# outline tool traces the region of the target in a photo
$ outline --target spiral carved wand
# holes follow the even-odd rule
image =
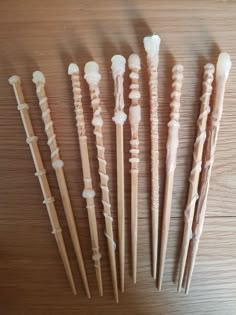
[[[76,294],[76,290],[65,246],[61,228],[59,222],[54,203],[54,198],[52,197],[46,174],[42,160],[37,142],[38,138],[34,134],[32,125],[28,110],[29,110],[29,106],[25,103],[20,79],[18,76],[13,76],[9,78],[9,82],[13,87],[17,102],[18,106],[17,108],[20,112],[26,135],[27,135],[27,142],[29,145],[34,163],[36,171],[35,175],[38,177],[43,195],[44,199],[44,203],[46,206],[52,228],[52,233],[54,234],[57,244],[64,266],[70,285],[74,294]]]
[[[139,139],[138,134],[139,124],[141,120],[141,108],[139,104],[140,95],[139,86],[139,72],[141,68],[140,63],[140,59],[138,55],[133,54],[129,56],[128,62],[129,68],[131,72],[129,76],[131,80],[130,91],[129,97],[131,100],[131,105],[129,111],[129,119],[131,127],[131,139],[130,143],[131,147],[130,151],[131,155],[130,161],[131,165],[131,231],[132,253],[132,262],[133,280],[136,284],[137,266],[137,247],[138,225],[138,176],[139,168],[138,166],[140,161],[139,156]]]
[[[115,253],[116,245],[114,241],[113,232],[113,228],[112,224],[113,220],[111,214],[111,206],[109,196],[109,192],[108,183],[109,177],[107,174],[106,168],[105,149],[103,141],[103,131],[102,133],[103,121],[101,114],[102,110],[100,102],[100,94],[99,83],[101,79],[101,76],[99,72],[99,67],[97,63],[93,61],[86,63],[84,71],[86,72],[84,77],[87,82],[89,86],[90,91],[91,103],[93,110],[93,117],[92,124],[94,127],[94,133],[96,137],[97,157],[99,166],[100,184],[101,189],[102,193],[102,202],[103,206],[106,230],[105,234],[107,241],[111,271],[113,287],[114,295],[117,304],[119,300],[118,295],[117,274]]]
[[[157,35],[150,36],[144,37],[144,47],[147,54],[147,59],[149,74],[150,104],[150,111],[151,133],[151,193],[152,229],[152,260],[153,276],[156,280],[157,270],[158,244],[158,237],[159,215],[159,159],[158,118],[158,73],[159,55],[160,37]]]
[[[127,116],[124,112],[123,78],[125,70],[125,65],[126,61],[124,57],[120,55],[116,55],[111,58],[112,64],[112,70],[114,82],[115,108],[114,116],[112,118],[116,125],[116,144],[117,166],[117,184],[118,218],[118,224],[119,246],[120,273],[121,287],[121,291],[124,292],[124,285],[125,263],[125,207],[124,184],[124,161],[123,126],[127,118]]]
[[[180,292],[182,286],[187,257],[192,231],[192,226],[195,208],[196,202],[198,198],[198,190],[199,178],[201,170],[203,149],[206,137],[206,127],[208,115],[210,111],[209,103],[212,91],[212,85],[214,72],[215,70],[214,65],[210,64],[206,64],[204,68],[203,82],[202,86],[203,90],[203,93],[201,97],[201,103],[200,114],[197,123],[198,126],[197,135],[194,146],[193,159],[193,163],[192,168],[189,179],[189,188],[187,204],[185,211],[185,223],[179,265],[178,288],[178,292]]]
[[[169,129],[168,133],[167,146],[166,171],[166,179],[165,188],[164,203],[163,216],[161,238],[160,262],[159,271],[158,286],[159,292],[161,289],[163,277],[165,260],[167,247],[169,228],[171,211],[172,197],[173,188],[174,180],[174,175],[176,166],[177,154],[178,143],[179,123],[179,113],[181,92],[183,76],[183,65],[175,65],[172,70],[172,74],[173,84],[172,82],[173,91],[171,95],[172,101],[170,107],[172,108],[170,116],[171,119],[168,124]]]
[[[194,267],[195,263],[200,240],[202,234],[205,217],[207,203],[207,199],[209,190],[211,174],[213,165],[217,141],[223,109],[225,89],[228,77],[231,67],[231,62],[229,54],[225,53],[221,53],[218,58],[216,69],[216,95],[210,122],[208,138],[206,144],[206,151],[201,178],[198,204],[196,210],[196,222],[194,230],[190,255],[190,262],[189,262],[187,279],[185,292],[188,294],[191,282]]]
[[[92,183],[88,151],[84,117],[82,103],[81,98],[82,100],[81,92],[79,74],[79,67],[75,64],[70,64],[68,69],[68,73],[71,77],[73,90],[74,102],[78,133],[79,140],[80,146],[80,151],[82,163],[84,186],[83,196],[86,200],[88,215],[92,248],[94,264],[96,273],[98,287],[100,295],[103,296],[102,276],[101,269],[101,256],[99,248],[99,244],[97,227],[95,207],[94,203],[94,199],[95,193],[92,187]]]
[[[56,136],[54,132],[53,123],[51,117],[45,90],[45,85],[46,81],[43,73],[37,71],[33,73],[33,81],[36,86],[36,91],[39,101],[39,105],[41,109],[42,113],[42,118],[45,125],[45,131],[47,135],[48,139],[48,145],[51,151],[51,155],[52,165],[56,173],[57,180],[61,196],[68,225],[75,252],[80,270],[83,282],[87,296],[90,298],[90,293],[88,284],[87,277],[84,265],[82,253],[78,236],[76,226],[72,209],[69,195],[63,169],[64,164],[60,157],[59,150],[57,145]]]

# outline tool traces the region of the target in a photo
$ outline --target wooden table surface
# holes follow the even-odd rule
[[[0,7],[0,177],[0,308],[3,315],[137,314],[203,314],[232,315],[236,313],[236,110],[235,102],[236,92],[236,1],[183,1],[158,1],[150,0],[131,1],[40,0],[1,0]],[[113,85],[110,67],[112,54],[122,54],[127,58],[132,52],[139,53],[142,61],[141,86],[142,123],[140,127],[140,171],[138,263],[137,285],[132,284],[131,273],[129,145],[130,131],[129,124],[125,124],[126,222],[126,262],[125,293],[120,295],[119,306],[114,303],[104,229],[94,137],[91,124],[92,112],[89,101],[89,92],[86,83],[82,80],[83,100],[92,172],[96,194],[97,218],[102,255],[102,267],[104,287],[104,298],[99,297],[91,255],[91,249],[85,200],[81,196],[83,186],[80,155],[73,107],[70,77],[66,74],[69,62],[77,62],[83,74],[84,63],[93,59],[99,63],[102,76],[101,90],[104,124],[104,137],[110,182],[111,199],[115,233],[117,238],[115,128],[112,118],[114,108]],[[196,130],[196,121],[199,111],[199,99],[201,92],[201,80],[204,63],[215,62],[220,51],[227,51],[231,55],[233,65],[227,85],[224,110],[211,182],[205,225],[189,296],[176,293],[175,277],[183,225],[183,215],[188,189],[188,177],[191,167],[193,146]],[[161,185],[160,200],[162,208],[165,173],[165,150],[171,86],[171,69],[175,62],[182,63],[185,69],[180,121],[181,125],[179,150],[173,196],[173,205],[167,256],[162,293],[158,293],[151,272],[150,234],[151,230],[150,211],[150,135],[147,68],[142,41],[144,36],[155,32],[162,38],[160,56],[159,76],[160,158]],[[85,260],[92,297],[89,301],[85,295],[76,263],[54,172],[50,162],[50,154],[31,75],[34,70],[40,70],[46,75],[48,96],[62,157],[65,163],[65,172]],[[25,141],[25,135],[12,88],[8,83],[8,77],[14,74],[21,76],[26,101],[30,106],[30,113],[50,182],[71,262],[78,292],[77,297],[71,294],[42,199],[39,183],[34,175],[34,167],[29,149]],[[127,71],[125,80],[126,113],[129,105],[128,94],[129,80]]]

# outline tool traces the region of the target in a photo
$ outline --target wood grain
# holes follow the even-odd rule
[[[21,1],[9,0],[0,2],[0,104],[1,108],[0,125],[0,236],[0,299],[1,311],[4,315],[99,314],[202,314],[233,315],[236,311],[236,214],[235,210],[236,198],[236,108],[235,104],[236,92],[236,1],[230,1],[142,0],[120,1],[102,0],[98,2],[81,0]],[[71,94],[71,83],[67,73],[68,64],[75,61],[82,70],[85,63],[92,59],[99,63],[101,74],[101,104],[103,108],[104,134],[110,193],[116,240],[117,236],[116,171],[115,127],[112,119],[114,108],[113,84],[110,59],[115,54],[123,54],[126,58],[133,52],[140,54],[142,65],[140,80],[142,119],[139,130],[140,140],[139,211],[138,268],[137,286],[132,285],[131,270],[130,212],[130,180],[129,149],[130,129],[128,121],[124,126],[126,209],[126,266],[125,293],[121,295],[119,306],[114,303],[104,227],[95,144],[95,138],[91,124],[92,112],[87,84],[82,79],[83,100],[91,168],[96,195],[95,202],[101,247],[104,290],[104,297],[100,298],[95,283],[85,199],[82,198],[83,185],[80,155]],[[230,53],[233,65],[226,88],[225,103],[208,200],[207,217],[194,272],[191,291],[188,297],[176,293],[176,285],[172,282],[176,275],[177,254],[180,250],[180,241],[183,228],[183,216],[188,190],[188,178],[191,167],[193,145],[196,133],[196,121],[200,110],[201,81],[204,63],[215,63],[220,50]],[[158,293],[151,276],[150,225],[150,133],[146,56],[142,42],[143,37],[154,32],[158,33],[162,39],[160,54],[159,76],[160,186],[160,201],[163,206],[163,189],[165,170],[166,144],[171,86],[171,69],[174,63],[182,63],[185,69],[180,118],[180,140],[174,186],[169,240],[162,293]],[[30,106],[30,113],[48,176],[64,235],[78,291],[78,297],[72,297],[50,228],[37,179],[34,175],[34,167],[25,138],[24,132],[12,89],[8,82],[8,77],[14,74],[21,76],[26,101]],[[62,158],[65,164],[65,173],[85,260],[92,297],[90,302],[85,296],[76,264],[54,172],[51,167],[49,151],[35,91],[31,78],[34,70],[41,70],[46,76],[48,97]],[[125,78],[125,110],[127,114],[130,102],[128,98],[129,80],[127,70]]]

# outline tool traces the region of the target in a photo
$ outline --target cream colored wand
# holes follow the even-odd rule
[[[194,146],[193,159],[193,163],[191,172],[189,178],[189,188],[187,204],[185,211],[185,221],[182,245],[179,263],[178,288],[177,288],[180,293],[182,286],[183,280],[189,246],[190,241],[192,232],[192,226],[195,208],[196,202],[198,198],[198,190],[199,178],[201,170],[203,149],[206,137],[206,126],[207,122],[208,114],[210,110],[209,104],[212,91],[212,86],[214,71],[215,70],[214,65],[210,64],[206,64],[204,68],[203,83],[202,85],[203,91],[201,99],[201,103],[200,114],[197,123],[198,126],[197,135]]]
[[[201,178],[199,197],[198,204],[196,210],[196,224],[193,233],[192,245],[191,249],[186,286],[186,294],[188,294],[191,282],[194,267],[195,263],[200,240],[202,234],[205,217],[207,202],[207,200],[210,183],[211,174],[213,165],[217,141],[223,109],[225,89],[227,81],[231,67],[230,55],[226,53],[221,53],[218,58],[216,69],[216,93],[215,100],[212,113],[210,119],[210,124],[208,138],[206,144],[206,151]]]
[[[130,161],[131,165],[131,232],[132,254],[132,264],[133,280],[136,284],[137,272],[137,250],[138,228],[138,184],[139,162],[140,162],[139,155],[139,141],[138,132],[139,126],[141,119],[141,108],[139,104],[139,100],[141,96],[139,88],[139,72],[141,68],[139,55],[133,54],[128,58],[128,63],[130,71],[131,71],[129,76],[131,80],[130,91],[129,97],[131,100],[131,105],[129,111],[129,118],[131,129],[131,138],[130,143],[131,147],[130,151],[131,155]]]
[[[173,187],[174,183],[174,176],[176,165],[178,144],[179,138],[179,115],[181,91],[182,86],[183,74],[183,65],[175,65],[172,70],[172,74],[173,84],[172,82],[173,91],[171,95],[172,101],[170,107],[172,108],[170,116],[171,120],[168,124],[169,129],[168,133],[167,146],[166,171],[166,180],[165,187],[164,204],[162,225],[161,238],[160,263],[159,269],[158,288],[160,292],[162,284],[163,277],[166,254],[168,238],[170,221],[172,200]]]
[[[76,118],[80,148],[84,183],[84,187],[83,196],[86,200],[88,216],[90,232],[92,248],[93,253],[92,258],[94,262],[98,287],[100,295],[103,296],[102,274],[101,271],[101,256],[99,248],[98,232],[97,227],[95,206],[94,203],[95,191],[93,190],[88,152],[86,131],[85,128],[85,123],[82,104],[82,98],[80,84],[79,73],[79,69],[77,65],[72,63],[73,64],[69,64],[68,73],[71,77],[73,90],[74,103]]]
[[[111,206],[109,196],[109,192],[108,183],[109,177],[107,174],[106,168],[105,149],[103,141],[103,121],[101,113],[102,111],[100,98],[100,94],[99,83],[101,79],[101,76],[99,72],[99,65],[95,62],[91,61],[91,62],[86,63],[84,70],[86,72],[84,77],[87,82],[89,86],[91,102],[91,105],[93,109],[93,115],[92,124],[94,127],[94,134],[96,137],[97,159],[98,159],[100,180],[100,185],[102,193],[102,202],[103,206],[106,230],[105,234],[107,241],[109,256],[112,279],[114,295],[115,299],[117,303],[119,302],[118,293],[117,275],[116,262],[116,258],[115,253],[116,245],[114,241],[113,232],[113,228],[112,224],[113,220],[111,214]]]
[[[144,47],[147,54],[147,60],[149,75],[150,104],[150,111],[151,133],[151,200],[152,222],[152,260],[153,276],[156,280],[157,272],[158,244],[158,237],[159,215],[159,153],[158,120],[158,71],[159,57],[160,37],[157,35],[150,36],[144,37]]]
[[[29,106],[25,102],[23,93],[21,85],[20,77],[16,76],[9,77],[9,82],[13,87],[18,106],[17,108],[20,112],[23,124],[27,138],[27,142],[29,145],[36,171],[35,175],[37,176],[40,183],[41,188],[44,199],[44,203],[47,209],[51,225],[53,230],[52,231],[56,240],[57,244],[64,266],[70,285],[74,294],[76,294],[75,286],[65,246],[61,228],[59,222],[54,203],[54,198],[52,197],[46,174],[42,160],[37,142],[38,138],[35,136],[28,110],[29,110]]]
[[[47,135],[48,139],[48,145],[50,148],[51,154],[52,166],[55,171],[60,192],[68,225],[75,252],[80,270],[83,282],[87,296],[90,298],[90,293],[86,273],[84,265],[82,253],[78,236],[75,222],[68,191],[63,169],[64,164],[60,157],[59,150],[57,145],[56,136],[54,132],[53,123],[51,118],[50,111],[48,104],[48,100],[46,96],[45,89],[45,85],[46,81],[43,73],[37,71],[33,73],[33,81],[36,86],[36,91],[39,101],[39,105],[41,109],[42,113],[42,118],[45,125],[45,131]]]
[[[125,264],[125,208],[124,175],[124,155],[123,132],[123,126],[127,118],[127,116],[124,112],[123,78],[125,70],[125,65],[126,61],[124,57],[120,55],[116,55],[111,58],[112,64],[112,70],[114,82],[115,108],[114,116],[112,118],[116,125],[116,144],[117,166],[117,194],[118,216],[118,224],[119,246],[120,273],[121,291],[124,292],[124,286]]]

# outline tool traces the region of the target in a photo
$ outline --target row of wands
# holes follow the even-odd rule
[[[193,165],[189,180],[189,191],[185,215],[185,224],[179,266],[178,291],[181,291],[185,274],[185,289],[188,294],[205,215],[207,198],[217,138],[223,107],[225,86],[231,66],[229,54],[221,53],[218,60],[216,72],[216,95],[209,126],[207,141],[205,145],[207,123],[214,71],[214,65],[208,64],[204,67],[203,84],[200,113],[197,123],[197,137],[194,145],[193,160]],[[180,98],[183,78],[183,65],[175,65],[172,70],[172,79],[171,110],[167,143],[166,174],[165,191],[160,250],[160,261],[157,260],[159,249],[158,233],[159,221],[159,185],[158,162],[159,158],[158,147],[158,71],[160,39],[158,35],[144,37],[144,47],[147,53],[147,62],[149,71],[151,136],[152,228],[152,259],[153,277],[157,279],[157,269],[159,264],[158,287],[161,290],[165,261],[170,220],[173,186],[178,144]],[[115,300],[119,302],[118,291],[118,285],[115,250],[116,246],[113,235],[111,208],[109,199],[108,176],[106,169],[105,149],[103,143],[103,124],[99,85],[101,78],[98,64],[92,61],[86,64],[84,70],[84,77],[89,86],[93,116],[92,123],[96,140],[97,156],[104,217],[112,280]],[[126,61],[123,56],[116,55],[111,59],[114,84],[115,108],[113,120],[116,126],[117,178],[117,198],[119,249],[120,281],[121,292],[124,292],[125,267],[125,216],[123,126],[127,118],[124,109],[123,79]],[[52,165],[55,171],[67,221],[86,294],[90,299],[90,292],[79,239],[63,169],[64,164],[61,159],[45,90],[45,77],[41,72],[37,71],[32,74],[35,85],[50,150]],[[90,168],[80,82],[79,69],[76,64],[69,64],[68,73],[71,77],[83,173],[84,188],[83,196],[86,200],[91,240],[92,256],[94,263],[99,293],[103,295],[101,263],[94,200],[95,193],[93,189]],[[127,61],[130,71],[130,100],[129,119],[131,127],[130,153],[131,173],[131,228],[133,280],[136,284],[137,257],[138,189],[139,141],[138,132],[141,115],[139,83],[140,60],[138,55],[132,54]],[[28,111],[29,107],[25,102],[19,76],[13,76],[8,80],[13,87],[29,145],[42,191],[52,228],[70,285],[74,294],[77,294],[59,222],[47,178]],[[206,154],[203,160],[203,148]]]

